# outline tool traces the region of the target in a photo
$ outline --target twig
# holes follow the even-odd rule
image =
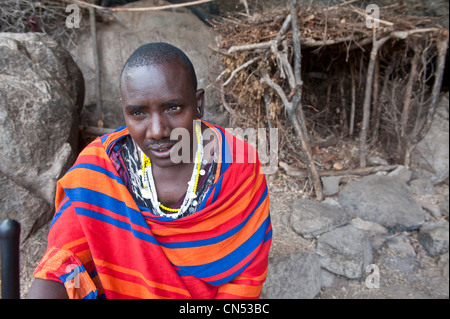
[[[318,171],[318,175],[321,177],[326,176],[338,176],[361,175],[367,175],[382,171],[391,171],[397,168],[400,165],[388,165],[386,166],[382,166],[368,167],[335,171]],[[283,162],[279,162],[280,167],[284,169],[289,176],[293,176],[301,178],[308,178],[309,172],[308,170],[304,170],[296,168],[294,168]]]
[[[98,49],[96,29],[95,11],[93,7],[89,7],[91,37],[93,53],[94,57],[95,71],[96,94],[96,98],[98,117],[98,126],[103,128],[103,110],[102,105],[101,82],[101,78],[100,63]]]
[[[374,27],[373,36],[373,43],[367,72],[365,92],[363,107],[363,118],[361,131],[360,136],[360,166],[365,168],[366,164],[366,147],[367,133],[369,124],[370,116],[370,108],[372,91],[373,81],[373,76],[375,63],[378,53],[379,48],[388,40],[392,37],[390,35],[385,37],[378,40],[376,38],[376,33]]]
[[[259,57],[255,57],[234,70],[231,74],[230,76],[223,84],[224,87],[228,85],[237,73],[251,65],[256,62],[262,59]],[[222,72],[219,76],[220,77],[222,76]]]
[[[119,12],[119,11],[126,12],[131,12],[152,11],[156,11],[160,10],[173,9],[177,8],[197,5],[214,1],[215,0],[201,0],[183,3],[152,7],[127,8],[105,7],[89,3],[79,0],[70,0],[69,2],[75,3],[85,7],[89,7],[97,9],[106,11]]]

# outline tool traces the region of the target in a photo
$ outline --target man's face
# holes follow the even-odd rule
[[[172,148],[178,141],[170,140],[171,131],[177,128],[186,128],[190,134],[191,148],[192,153],[193,120],[199,117],[198,108],[203,110],[204,102],[204,91],[200,89],[196,92],[188,71],[184,65],[177,59],[166,63],[131,69],[124,73],[121,80],[121,94],[124,117],[131,137],[141,149],[151,160],[153,165],[161,167],[168,167],[174,165],[170,158],[170,152]]]

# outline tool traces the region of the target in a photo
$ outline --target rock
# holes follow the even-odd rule
[[[413,193],[419,195],[433,195],[436,193],[432,182],[428,179],[415,179],[410,182],[409,185],[410,188]]]
[[[78,120],[84,98],[84,83],[82,74],[68,52],[60,47],[53,39],[42,34],[34,33],[17,34],[13,33],[0,33],[0,100],[0,170],[2,174],[0,212],[12,218],[16,217],[24,222],[25,229],[29,228],[31,224],[38,223],[38,219],[51,217],[51,211],[46,212],[50,214],[43,218],[44,211],[53,206],[56,187],[56,182],[73,163],[78,152]],[[24,207],[21,211],[20,204]]]
[[[347,184],[339,194],[338,199],[340,204],[349,214],[360,218],[364,220],[375,222],[391,230],[411,230],[419,228],[425,222],[425,214],[421,207],[417,202],[406,184],[394,178],[386,176],[377,176],[373,175],[364,177],[359,181],[355,181]]]
[[[125,124],[122,113],[120,98],[119,79],[122,68],[128,57],[141,45],[152,42],[168,42],[182,49],[191,60],[195,68],[198,80],[198,88],[206,88],[205,119],[225,127],[228,123],[227,113],[221,107],[219,91],[213,87],[206,89],[207,85],[220,74],[219,65],[209,46],[215,46],[215,36],[211,28],[205,25],[187,7],[174,10],[146,11],[136,12],[115,12],[116,20],[107,22],[97,22],[97,34],[102,84],[101,88],[105,127],[117,128]],[[83,124],[96,126],[98,119],[96,108],[95,73],[95,66],[89,28],[85,28],[68,48],[83,73],[86,83],[86,91],[85,106],[82,116]],[[169,4],[165,1],[146,0],[126,4],[123,8],[142,7],[151,7],[157,5]]]
[[[369,156],[368,159],[367,159],[370,164],[374,165],[378,165],[387,166],[388,164],[388,162],[384,159],[379,156]]]
[[[294,202],[293,207],[293,211],[290,218],[290,223],[294,231],[305,238],[314,238],[323,233],[331,230],[337,227],[347,224],[349,220],[349,216],[342,208],[322,203],[320,203],[305,199],[299,199]]]
[[[425,178],[430,179],[433,184],[445,181],[449,176],[449,93],[447,92],[438,103],[431,126],[424,138],[419,142],[411,153],[411,164],[414,166],[413,173],[414,178]]]
[[[424,248],[430,256],[436,256],[448,252],[449,248],[449,223],[444,221],[433,221],[425,223],[420,229],[419,234],[419,242]]]
[[[337,194],[339,190],[339,187],[340,181],[342,177],[340,176],[323,176],[325,177],[321,177],[321,179],[323,186],[323,193],[325,196],[329,196]]]
[[[397,255],[399,255],[407,257],[415,257],[416,255],[414,248],[413,248],[404,234],[402,234],[398,236],[395,236],[387,241],[387,245],[389,249],[391,249],[395,251]]]
[[[363,231],[368,237],[371,244],[373,250],[377,250],[381,248],[388,236],[388,230],[384,227],[374,222],[366,221],[359,218],[355,218],[351,220],[350,224],[355,227]]]
[[[0,53],[2,57],[0,64],[0,150],[0,171],[12,181],[53,205],[56,181],[73,162],[78,152],[78,117],[83,105],[84,93],[83,76],[67,51],[63,49],[50,37],[36,33],[0,33]]]
[[[351,225],[348,225],[343,227],[337,228],[320,236],[317,242],[317,251],[321,266],[327,270],[336,274],[344,276],[350,279],[355,279],[360,278],[364,273],[366,268],[372,261],[372,250],[369,240],[363,231]]]
[[[40,223],[47,221],[53,212],[50,205],[43,199],[18,185],[5,176],[0,171],[0,196],[1,200],[0,205],[0,221],[7,219],[16,219],[21,225],[21,233],[20,238],[22,243],[27,238],[33,228],[39,228]]]
[[[421,206],[424,209],[429,212],[435,218],[440,218],[442,217],[441,210],[440,206],[432,201],[429,195],[416,195],[415,197],[417,201]]]
[[[386,175],[388,176],[396,178],[404,182],[404,183],[408,183],[410,180],[413,172],[404,166],[400,165],[394,170],[388,174]]]
[[[261,297],[267,299],[312,299],[318,294],[321,288],[321,270],[318,258],[315,253],[307,252],[301,252],[275,256],[269,259],[269,268],[266,281],[263,287]]]

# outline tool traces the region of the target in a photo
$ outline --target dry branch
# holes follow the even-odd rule
[[[222,96],[228,107],[233,113],[237,124],[243,126],[260,127],[261,123],[283,129],[284,160],[302,164],[306,168],[312,184],[320,179],[313,173],[316,166],[325,172],[333,166],[333,161],[319,155],[329,150],[315,148],[310,152],[309,138],[312,134],[315,140],[322,140],[334,133],[352,139],[361,138],[351,145],[359,144],[352,153],[351,165],[364,167],[367,154],[377,151],[391,161],[401,163],[404,149],[412,149],[413,144],[405,147],[406,140],[417,142],[414,136],[423,134],[426,118],[432,118],[434,103],[438,96],[445,55],[445,50],[437,46],[446,44],[448,34],[433,25],[433,19],[406,15],[405,7],[398,3],[379,10],[383,18],[378,29],[366,28],[365,14],[351,5],[352,0],[337,6],[323,7],[312,5],[297,7],[297,13],[292,11],[293,0],[289,0],[289,8],[278,8],[249,16],[245,15],[230,16],[213,22],[214,27],[221,37],[221,42],[217,50],[225,71],[216,79],[221,81],[228,74],[228,79]],[[414,49],[421,53],[421,47],[427,48],[427,59],[420,59],[411,93],[411,101],[405,101]],[[401,138],[402,132],[401,125],[406,122],[403,134],[408,138]],[[313,186],[316,192],[320,191],[320,182]],[[435,79],[435,84],[431,90],[430,78]],[[438,59],[439,51],[444,54]],[[434,70],[431,77],[428,70]]]
[[[150,7],[128,8],[105,7],[89,3],[79,0],[64,0],[66,1],[78,4],[84,7],[90,8],[89,7],[104,11],[117,12],[133,12],[152,11],[165,10],[197,5],[214,1],[215,0],[201,0],[184,3],[167,5],[154,7]]]
[[[372,174],[378,172],[387,171],[391,171],[397,168],[400,165],[389,165],[385,166],[380,166],[359,168],[343,170],[317,171],[320,177],[329,176],[343,176],[360,175],[360,176]],[[304,170],[292,167],[284,162],[280,162],[279,164],[281,168],[283,168],[289,176],[294,176],[300,178],[308,178],[309,174],[309,170]]]

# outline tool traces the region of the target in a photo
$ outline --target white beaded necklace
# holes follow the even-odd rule
[[[201,167],[203,156],[203,138],[200,126],[197,123],[195,129],[196,130],[197,142],[197,152],[193,162],[195,163],[192,175],[188,184],[188,188],[183,203],[179,209],[174,209],[166,207],[159,201],[154,182],[150,160],[138,146],[142,161],[142,169],[140,172],[141,178],[143,185],[142,196],[145,198],[150,199],[153,207],[156,211],[156,215],[163,216],[168,216],[175,219],[184,214],[189,207],[198,205],[197,197],[196,193],[199,179],[199,175],[204,175],[205,171],[201,169]],[[171,213],[169,214],[163,212],[163,210]]]

